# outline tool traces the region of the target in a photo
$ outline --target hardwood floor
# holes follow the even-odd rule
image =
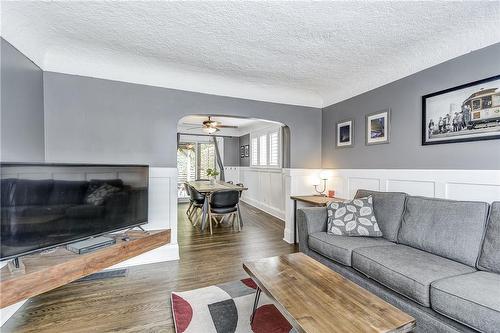
[[[126,277],[113,278],[87,282],[72,283],[30,299],[1,329],[2,333],[13,332],[147,332],[174,332],[170,303],[170,292],[188,290],[248,277],[242,267],[242,261],[296,252],[296,248],[282,240],[284,225],[282,221],[246,204],[240,204],[245,225],[241,233],[233,231],[231,227],[215,227],[213,237],[208,233],[202,234],[191,226],[185,214],[188,205],[180,204],[179,209],[178,239],[181,260],[177,261],[130,267]]]

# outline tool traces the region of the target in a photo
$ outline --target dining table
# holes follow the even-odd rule
[[[205,197],[204,203],[202,209],[202,218],[201,229],[205,230],[207,219],[207,215],[210,209],[210,198],[213,193],[218,191],[229,190],[233,190],[241,192],[249,189],[248,188],[223,181],[219,180],[198,180],[192,181],[185,182],[197,191],[203,194]],[[241,227],[242,225],[242,220],[238,202],[237,207]]]

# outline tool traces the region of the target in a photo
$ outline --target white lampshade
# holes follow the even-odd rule
[[[329,175],[328,171],[323,170],[323,172],[322,170],[319,174],[319,178],[322,180],[326,180],[330,177],[328,177]]]

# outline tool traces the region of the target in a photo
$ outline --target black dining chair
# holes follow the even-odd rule
[[[237,183],[236,186],[243,187],[244,187],[244,184],[242,183]],[[239,197],[241,198],[243,191],[239,191]]]
[[[186,214],[187,214],[189,218],[191,210],[193,207],[193,203],[194,203],[192,199],[191,198],[191,191],[190,187],[188,183],[184,183],[184,187],[187,197],[188,195],[189,201],[189,205],[187,211],[186,209]]]
[[[231,190],[220,190],[212,193],[210,199],[210,214],[209,218],[210,228],[210,233],[213,234],[212,228],[212,224],[213,220],[216,224],[222,223],[225,218],[232,219],[232,225],[234,229],[235,220],[239,221],[238,222],[238,230],[241,231],[242,224],[240,211],[239,210],[239,191]],[[218,222],[217,217],[221,217]]]
[[[205,195],[199,192],[194,188],[190,186],[190,200],[192,203],[192,208],[189,215],[188,216],[190,221],[192,222],[193,226],[196,226],[200,218],[205,199]],[[195,219],[193,224],[193,215]]]

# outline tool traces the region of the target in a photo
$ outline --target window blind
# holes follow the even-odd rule
[[[278,166],[279,162],[279,139],[278,132],[273,132],[269,134],[269,139],[270,143],[269,144],[270,150],[269,159],[270,157],[269,165],[274,166]]]
[[[251,156],[252,156],[251,160],[251,164],[253,165],[257,165],[258,163],[258,139],[256,138],[252,138],[251,145]]]
[[[267,135],[261,135],[259,138],[259,165],[264,166],[268,165],[267,164]]]

